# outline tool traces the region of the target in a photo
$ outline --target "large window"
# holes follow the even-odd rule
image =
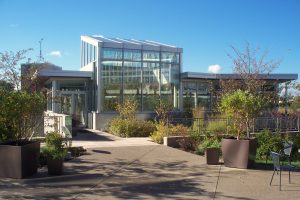
[[[168,63],[162,63],[161,66],[161,77],[160,81],[161,85],[161,98],[167,100],[168,102],[172,102],[173,105],[175,109],[178,109],[179,89],[179,84],[180,86],[179,80],[179,76],[180,70],[179,65],[175,64]]]
[[[197,105],[196,97],[197,83],[193,82],[184,82],[183,85],[183,107],[185,111],[190,110],[196,107]]]
[[[139,62],[124,62],[123,69],[124,76],[123,79],[123,91],[124,99],[128,99],[132,100],[136,102],[138,106],[138,110],[141,110],[141,63]]]
[[[179,76],[180,72],[179,57],[179,53],[171,53],[155,51],[147,51],[124,49],[103,48],[102,50],[101,75],[102,79],[100,84],[102,88],[101,98],[102,100],[101,111],[114,111],[115,109],[116,103],[120,102],[126,99],[130,99],[137,102],[139,111],[153,111],[159,98],[164,99],[173,104],[175,109],[178,109],[179,89]],[[163,62],[160,58],[161,54],[165,60]]]
[[[209,87],[207,83],[198,82],[184,82],[183,85],[183,100],[184,110],[189,110],[196,107],[201,107],[205,109],[206,110],[210,110],[211,108],[211,95],[209,92],[208,87]]]
[[[122,62],[120,61],[102,61],[102,66],[101,70],[102,74],[102,82],[101,80],[102,86],[101,94],[102,102],[102,111],[111,111],[115,110],[115,105],[121,101],[122,71]]]
[[[159,98],[159,91],[160,69],[159,63],[155,63],[145,62],[143,64],[143,110],[146,111],[152,111],[155,109],[156,103]]]
[[[162,52],[161,56],[162,56],[161,60],[162,62],[177,63],[178,65],[179,61],[179,55],[180,54],[176,53]]]
[[[159,54],[159,52],[151,51],[144,51],[143,54],[143,61],[158,62],[160,61]]]
[[[135,61],[141,61],[141,51],[139,50],[124,50],[124,60]]]
[[[103,48],[102,51],[102,55],[103,53],[102,58],[105,59],[120,60],[122,60],[122,49],[117,49],[107,48]]]

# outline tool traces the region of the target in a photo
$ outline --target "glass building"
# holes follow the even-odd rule
[[[180,76],[182,65],[182,48],[147,40],[124,39],[116,38],[107,38],[100,36],[81,36],[81,71],[92,71],[95,75],[95,82],[93,94],[94,102],[94,110],[100,113],[106,113],[115,111],[115,107],[117,103],[121,103],[126,99],[130,99],[136,101],[138,105],[138,111],[143,112],[154,111],[155,106],[158,98],[164,99],[173,104],[174,110],[180,110]]]
[[[170,45],[148,40],[122,39],[120,38],[106,38],[102,36],[81,36],[81,66],[80,71],[76,71],[62,70],[62,67],[52,66],[42,67],[38,75],[44,78],[44,86],[49,87],[47,110],[57,113],[61,113],[71,115],[74,121],[81,126],[87,126],[94,129],[103,129],[112,118],[116,116],[115,108],[117,103],[121,103],[128,99],[136,101],[138,105],[138,110],[137,114],[139,118],[148,119],[152,119],[155,115],[154,109],[159,98],[170,102],[173,106],[174,114],[179,114],[196,107],[200,107],[209,112],[216,108],[217,98],[213,91],[218,91],[220,79],[240,80],[237,74],[216,74],[196,72],[182,72],[182,57],[183,49]],[[278,94],[278,83],[285,83],[298,78],[298,74],[270,74],[267,76],[263,76],[267,83],[268,91],[273,93]]]

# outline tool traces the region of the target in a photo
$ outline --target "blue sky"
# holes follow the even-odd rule
[[[300,73],[300,1],[296,0],[194,0],[102,0],[95,1],[87,0],[25,0],[0,0],[0,51],[9,50],[14,51],[27,48],[35,48],[28,56],[36,60],[39,53],[39,40],[44,37],[43,52],[45,60],[61,66],[65,69],[79,70],[80,60],[80,35],[90,35],[99,34],[109,37],[144,39],[152,40],[182,47],[184,51],[183,64],[183,71],[190,71],[207,72],[209,65],[221,65],[223,74],[232,72],[232,62],[226,54],[231,53],[230,44],[242,50],[248,41],[252,47],[258,47],[269,50],[269,59],[283,60],[275,73]]]

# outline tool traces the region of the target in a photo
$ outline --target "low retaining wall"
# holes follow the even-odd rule
[[[166,147],[167,146],[175,148],[179,148],[180,147],[179,140],[187,138],[187,136],[166,136],[168,137],[164,137],[163,139],[163,143]]]

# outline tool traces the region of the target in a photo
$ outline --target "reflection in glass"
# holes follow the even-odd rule
[[[102,58],[105,59],[121,60],[122,58],[122,49],[105,48],[104,48],[102,48],[102,52],[103,54]]]
[[[160,75],[159,63],[152,63],[144,62],[143,65],[143,110],[146,111],[153,111],[155,108],[157,100],[158,102],[159,96],[159,73]]]
[[[143,54],[143,59],[144,61],[159,62],[160,60],[159,56],[159,52],[151,51],[144,51]]]
[[[179,65],[167,64],[162,64],[161,67],[161,98],[173,104],[174,109],[178,109],[179,103],[178,105],[179,91]]]
[[[177,63],[178,65],[179,61],[179,55],[178,53],[162,52],[161,56],[162,55],[161,60],[162,62]]]
[[[124,50],[124,60],[137,61],[141,61],[141,51],[139,50]]]
[[[120,61],[103,61],[102,64],[101,72],[102,86],[101,95],[100,95],[102,99],[102,111],[111,111],[115,110],[115,105],[121,101],[121,94],[122,74],[122,62]]]
[[[129,99],[136,102],[138,106],[138,110],[141,110],[141,63],[139,62],[124,62],[124,67],[123,71],[124,75],[123,82],[123,91],[124,99]]]
[[[178,53],[163,52],[155,51],[147,51],[135,50],[125,49],[103,48],[102,54],[101,71],[101,111],[114,111],[115,109],[116,103],[123,101],[125,99],[131,99],[137,102],[139,110],[146,111],[153,111],[159,98],[164,99],[173,104],[174,109],[178,109],[179,105],[178,101],[179,97],[179,76],[180,72],[179,57]],[[160,59],[160,53],[162,56]]]
[[[205,108],[203,109],[207,110],[211,109],[211,105],[210,107],[211,102],[211,98],[210,94],[208,90],[208,86],[206,83],[188,82],[183,82],[183,106],[184,110],[187,110],[191,108],[200,107]]]

